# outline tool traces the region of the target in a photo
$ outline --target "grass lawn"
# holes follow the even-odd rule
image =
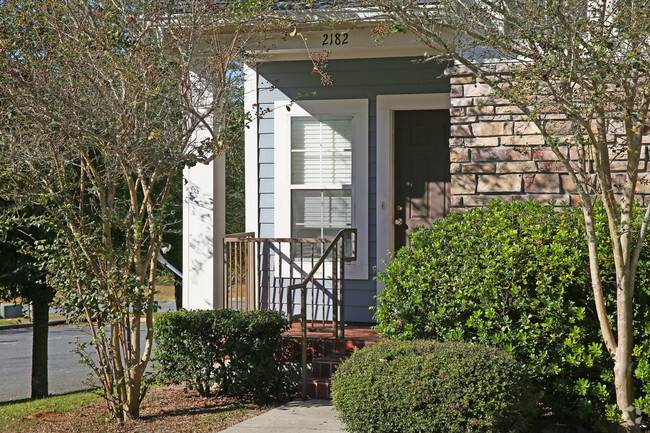
[[[91,404],[99,402],[99,397],[93,392],[84,391],[49,397],[44,399],[36,400],[21,400],[13,402],[6,402],[0,403],[0,432],[13,432],[24,431],[28,428],[39,423],[38,418],[47,416],[47,414],[61,414],[75,410]]]
[[[59,432],[88,432],[125,433],[151,431],[196,432],[194,431],[218,432],[234,424],[264,412],[270,408],[234,399],[219,398],[203,399],[194,391],[187,391],[179,387],[160,388],[149,391],[141,406],[141,419],[128,421],[122,426],[108,417],[105,404],[97,394],[91,391],[75,392],[34,401],[24,400],[14,402],[0,403],[0,432],[28,432],[32,433]]]
[[[155,296],[154,299],[159,302],[175,302],[175,295],[174,288],[173,284],[157,284],[156,288],[158,292]],[[7,325],[19,324],[24,323],[31,323],[30,317],[26,316],[22,316],[24,317],[8,319],[0,318],[0,326]],[[65,315],[53,313],[49,315],[49,321],[53,320],[64,319]]]
[[[4,325],[8,325],[24,323],[31,323],[30,317],[24,316],[20,318],[16,318],[8,319],[0,318],[0,326]],[[54,313],[49,315],[49,320],[54,320],[63,319],[66,317],[63,315]]]
[[[165,284],[156,284],[156,289],[158,292],[154,297],[154,299],[160,302],[166,301],[169,302],[175,302],[175,293],[173,285]]]

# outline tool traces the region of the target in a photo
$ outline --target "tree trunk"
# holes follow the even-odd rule
[[[48,396],[48,338],[49,316],[49,306],[48,302],[38,299],[33,301],[33,335],[32,358],[31,397],[33,399],[42,398]]]
[[[629,356],[621,356],[621,360],[616,360],[614,367],[615,384],[617,404],[623,415],[624,421],[619,430],[631,433],[640,433],[640,425],[635,422],[635,418],[637,417],[636,410],[634,406],[634,391],[632,365],[631,360]],[[617,350],[617,357],[619,354],[623,355],[621,350]]]
[[[636,410],[634,406],[634,394],[632,368],[630,360],[623,360],[621,361],[616,361],[614,368],[615,382],[617,405],[621,411],[624,419],[623,423],[619,428],[619,432],[634,433],[641,433],[640,425],[635,422],[635,418],[637,417]]]
[[[182,278],[175,274],[174,275],[174,281],[175,297],[176,309],[179,310],[183,308],[182,305],[182,292],[183,282]]]
[[[139,412],[140,407],[141,389],[141,380],[134,380],[130,385],[129,390],[128,411],[128,415],[130,419],[136,419],[140,417]]]
[[[617,318],[618,344],[615,357],[614,372],[614,376],[617,404],[622,413],[625,424],[626,431],[635,433],[640,431],[640,426],[635,422],[636,414],[636,409],[634,406],[634,383],[632,358],[633,342],[633,289],[630,285],[631,281],[625,277],[627,274],[623,271],[620,272],[624,276],[619,283],[617,299]]]

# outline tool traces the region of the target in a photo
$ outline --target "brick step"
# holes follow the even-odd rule
[[[324,356],[313,359],[311,366],[312,376],[307,378],[307,393],[310,398],[325,399],[331,399],[331,377],[338,367],[348,356],[340,354],[331,354],[333,355]]]
[[[309,398],[316,399],[331,399],[331,393],[330,380],[329,378],[315,377],[307,377],[307,394]]]
[[[320,357],[332,355],[340,355],[349,356],[356,350],[376,344],[383,340],[379,338],[363,339],[350,339],[346,338],[341,340],[327,339],[318,339],[310,338],[308,341],[308,348],[307,350],[308,362]],[[284,337],[284,347],[285,353],[289,360],[299,362],[301,358],[301,340],[297,338],[288,338]]]
[[[307,379],[307,395],[312,398],[331,399],[330,378],[344,359],[348,357],[356,350],[376,344],[384,339],[378,336],[377,331],[367,324],[365,325],[346,325],[345,332],[346,337],[342,339],[334,338],[331,333],[326,327],[316,328],[309,328],[307,343],[307,351],[308,373],[312,376]],[[285,356],[287,360],[299,366],[301,362],[301,325],[296,323],[282,335]]]
[[[315,358],[312,362],[312,376],[320,378],[330,378],[335,371],[343,360],[348,357],[341,355],[331,355]]]

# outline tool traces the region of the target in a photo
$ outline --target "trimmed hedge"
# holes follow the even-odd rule
[[[476,342],[501,348],[515,357],[524,369],[530,370],[542,392],[541,401],[555,418],[576,425],[590,417],[593,428],[603,424],[605,414],[614,419],[612,362],[605,350],[594,309],[582,213],[579,208],[557,208],[531,201],[504,203],[493,201],[488,208],[455,213],[435,222],[431,228],[418,228],[410,235],[410,246],[398,251],[384,273],[377,277],[387,285],[379,299],[376,315],[381,335],[403,340],[416,338]],[[650,409],[650,326],[637,326],[635,330],[635,347],[638,406],[645,411]],[[604,277],[609,313],[615,314],[615,276],[605,214],[597,205],[595,217],[601,252],[601,266]],[[650,287],[650,247],[642,250],[637,281],[635,320],[639,323],[650,323],[649,299]]]
[[[503,351],[482,345],[474,345],[458,342],[417,341],[387,341],[356,352],[339,367],[332,380],[333,402],[348,430],[357,433],[385,433],[436,432],[457,433],[500,432],[505,433],[526,431],[537,413],[537,399],[529,378],[514,359]]]
[[[283,314],[273,311],[237,311],[229,310],[210,310],[167,312],[157,316],[154,326],[154,336],[156,343],[155,360],[159,377],[166,383],[187,383],[189,387],[197,389],[202,396],[210,396],[216,387],[218,394],[233,396],[249,395],[257,400],[262,400],[285,396],[289,386],[280,335],[288,328],[288,322]]]

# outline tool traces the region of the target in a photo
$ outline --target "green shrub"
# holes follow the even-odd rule
[[[574,424],[590,416],[596,426],[605,412],[605,403],[614,403],[612,364],[602,342],[593,302],[582,212],[577,208],[566,208],[559,210],[530,201],[505,204],[495,201],[485,209],[477,209],[451,215],[434,223],[431,228],[418,228],[410,236],[410,247],[398,251],[384,273],[377,278],[387,284],[376,311],[380,334],[398,339],[421,338],[478,342],[501,348],[510,353],[533,375],[542,392],[541,400],[553,415]],[[650,325],[638,325],[636,331],[637,392],[640,396],[637,404],[645,411],[650,404]],[[615,283],[612,254],[608,238],[606,218],[601,207],[597,207],[595,218],[600,241],[601,259],[609,313],[615,314]],[[649,249],[644,247],[639,270],[635,319],[640,324],[650,323],[649,301]]]
[[[249,395],[258,400],[283,396],[287,389],[288,383],[283,357],[281,335],[288,327],[288,322],[282,314],[274,311],[251,311],[217,310],[167,312],[157,317],[153,327],[156,344],[155,360],[160,379],[168,383],[186,383],[191,387],[197,389],[202,396],[209,396],[215,386],[222,395]]]
[[[356,352],[339,367],[332,380],[334,404],[349,431],[360,433],[442,432],[449,433],[499,432],[504,433],[526,431],[537,410],[536,395],[526,374],[512,357],[500,350],[486,346],[455,342],[444,343],[417,340],[413,341],[388,341]]]

